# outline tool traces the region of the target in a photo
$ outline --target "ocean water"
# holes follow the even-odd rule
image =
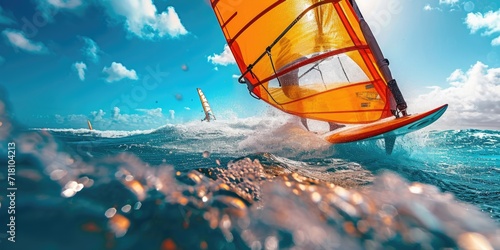
[[[423,130],[398,138],[393,154],[386,155],[381,141],[371,141],[334,145],[327,144],[318,135],[303,130],[297,121],[268,113],[262,117],[235,118],[207,123],[194,122],[165,126],[145,131],[110,131],[75,129],[28,128],[12,119],[6,109],[0,108],[0,120],[0,249],[500,249],[500,131],[486,130]],[[8,161],[11,141],[15,143],[15,175],[9,175]]]

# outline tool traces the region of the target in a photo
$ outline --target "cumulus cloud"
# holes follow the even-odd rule
[[[41,12],[46,19],[48,21],[52,21],[53,17],[57,12],[61,10],[72,11],[79,9],[84,6],[85,6],[85,2],[81,0],[37,0],[37,7]]]
[[[169,110],[170,118],[171,119],[175,119],[175,111],[173,110]]]
[[[212,56],[208,56],[208,61],[215,65],[219,65],[226,66],[230,64],[234,64],[236,63],[235,59],[230,50],[229,46],[226,44],[224,47],[224,51],[220,54],[213,54]]]
[[[73,64],[73,68],[77,71],[79,78],[82,81],[84,81],[85,77],[85,71],[87,68],[86,64],[82,62],[77,62]]]
[[[176,37],[187,34],[188,32],[183,25],[173,6],[167,7],[166,11],[159,13],[151,0],[130,0],[126,1],[120,0],[110,0],[102,3],[110,15],[111,16],[124,21],[126,29],[133,34],[139,37],[148,39],[161,38],[167,36],[172,37]]]
[[[112,129],[125,128],[126,130],[135,129],[146,129],[157,128],[161,126],[165,125],[167,119],[162,112],[162,108],[152,109],[136,109],[140,114],[122,114],[120,109],[118,107],[114,107],[111,116],[111,120],[102,122],[104,124],[110,124],[107,126]]]
[[[118,121],[125,121],[123,116],[120,113],[120,108],[116,107],[113,107],[112,111],[112,115],[111,116],[113,120]]]
[[[107,74],[106,82],[112,82],[121,80],[125,78],[127,78],[133,80],[138,80],[138,78],[135,70],[129,70],[124,66],[120,63],[113,62],[109,68],[108,67],[104,67],[103,69],[103,73]]]
[[[95,63],[97,63],[99,60],[99,53],[101,52],[99,48],[95,42],[91,39],[87,37],[82,37],[85,43],[85,45],[82,49],[82,53],[91,61]]]
[[[100,121],[104,120],[104,115],[105,117],[106,112],[105,112],[101,109],[98,111],[92,111],[91,114],[94,122],[95,121]]]
[[[54,115],[56,123],[62,124],[62,122],[63,124],[65,120],[64,116],[57,114],[55,114],[55,117]]]
[[[492,40],[491,44],[494,46],[496,46],[500,45],[500,36]]]
[[[490,11],[484,14],[480,13],[468,13],[465,22],[470,30],[473,34],[480,30],[485,30],[481,35],[488,36],[500,33],[500,9],[494,12]],[[496,45],[500,45],[500,35],[492,40],[491,44],[495,46]]]
[[[82,1],[80,0],[46,0],[47,3],[55,7],[60,8],[64,8],[73,9],[82,5]]]
[[[119,107],[113,107],[109,115],[102,110],[92,111],[89,116],[81,114],[62,115],[56,114],[55,117],[56,121],[65,126],[72,126],[76,128],[86,128],[87,120],[89,117],[92,122],[93,127],[99,130],[127,130],[142,129],[140,130],[158,128],[165,125],[168,119],[162,112],[162,108],[152,109],[136,109],[134,114],[126,114],[121,111]]]
[[[423,95],[418,96],[415,100],[411,100],[411,107],[418,108],[417,113],[434,108],[445,103],[449,104],[448,110],[443,117],[441,122],[451,128],[479,128],[500,129],[500,91],[500,68],[491,68],[480,62],[478,62],[465,72],[459,69],[455,70],[447,79],[449,86],[445,88],[434,86],[431,92]]]
[[[152,117],[161,117],[163,116],[161,108],[157,108],[155,109],[135,109],[138,111],[144,113],[149,116]]]
[[[87,116],[80,114],[71,114],[66,117],[66,122],[73,123],[82,121],[86,121],[87,120]]]
[[[191,110],[191,108],[189,107],[184,107],[185,110]]]
[[[454,5],[458,3],[460,1],[458,0],[439,0],[439,4]]]
[[[43,43],[37,42],[32,41],[27,38],[26,37],[23,32],[17,30],[7,29],[2,32],[2,34],[6,37],[8,42],[16,49],[20,49],[31,53],[40,54],[48,53],[48,49],[46,47]]]
[[[438,11],[442,11],[443,10],[439,7],[433,7],[429,4],[427,4],[423,7],[424,11],[434,11],[434,10]]]
[[[10,25],[16,23],[13,19],[9,17],[7,13],[3,10],[1,6],[0,7],[0,24]]]

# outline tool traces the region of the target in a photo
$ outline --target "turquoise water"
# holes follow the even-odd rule
[[[0,127],[1,161],[7,162],[7,143],[16,142],[16,244],[9,241],[8,227],[0,227],[0,249],[155,249],[335,249],[435,249],[439,248],[462,249],[500,249],[500,131],[486,130],[470,130],[421,131],[398,138],[393,154],[386,155],[381,141],[375,141],[330,145],[314,134],[303,130],[296,121],[272,117],[248,118],[210,123],[195,122],[177,125],[170,125],[146,131],[107,131],[79,129],[33,129],[17,124],[4,113]],[[8,224],[7,170],[4,166],[0,176],[0,225]]]

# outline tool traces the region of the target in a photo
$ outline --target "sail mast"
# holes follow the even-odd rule
[[[379,45],[372,32],[369,26],[365,20],[359,9],[357,5],[356,0],[349,0],[358,18],[360,25],[361,30],[375,58],[377,66],[378,66],[389,88],[393,95],[393,98],[390,99],[391,103],[391,110],[396,110],[396,108],[402,112],[403,116],[407,115],[406,108],[407,110],[407,105],[395,79],[393,77],[389,68],[389,61],[384,56]]]

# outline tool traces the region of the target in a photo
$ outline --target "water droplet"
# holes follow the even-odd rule
[[[121,209],[122,212],[126,213],[130,212],[131,208],[131,205],[127,204],[128,205],[123,206]]]
[[[73,189],[65,189],[62,193],[63,196],[67,198],[74,196],[76,193],[77,192]]]
[[[64,170],[57,169],[53,171],[50,174],[51,181],[52,180],[59,180],[67,174],[68,173]]]
[[[321,201],[321,195],[317,192],[313,192],[311,195],[311,197],[312,201],[316,203],[320,201]]]
[[[278,249],[278,241],[276,237],[272,236],[268,237],[267,237],[265,241],[265,249],[274,250],[274,249]]]
[[[202,155],[205,159],[206,158],[210,157],[210,152],[208,151],[204,151]]]
[[[114,208],[108,208],[110,209],[106,210],[105,215],[107,218],[111,218],[112,217],[116,214],[117,210]]]
[[[474,10],[475,6],[473,2],[469,1],[467,2],[465,2],[463,8],[464,6],[464,10],[467,12],[472,12]]]
[[[134,208],[135,210],[139,210],[142,206],[142,203],[141,202],[137,202],[136,204],[135,202]]]
[[[411,186],[410,185],[409,190],[410,192],[416,194],[421,194],[423,191],[422,186],[419,184],[415,184]]]

